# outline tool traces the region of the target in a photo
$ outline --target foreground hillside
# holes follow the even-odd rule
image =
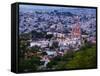
[[[53,67],[54,68],[55,67],[57,69],[77,69],[81,68],[79,69],[84,68],[96,68],[96,46],[94,45],[89,45],[85,44],[87,45],[83,47],[78,51],[74,52],[72,51],[68,51],[70,52],[66,54],[62,57],[55,58],[55,60],[54,60],[48,64],[48,67],[51,67],[49,68]]]

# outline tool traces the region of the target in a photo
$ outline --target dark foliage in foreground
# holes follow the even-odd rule
[[[61,69],[71,69],[86,68],[95,68],[97,64],[96,63],[96,46],[94,45],[88,45],[86,44],[85,46],[80,49],[80,50],[73,53],[72,51],[72,53],[68,53],[66,54],[62,57],[58,57],[50,62],[48,65],[48,68]]]

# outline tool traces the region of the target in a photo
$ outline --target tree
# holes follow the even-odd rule
[[[20,45],[19,46],[20,52],[19,50],[19,55],[20,57],[24,57],[24,53],[27,51],[30,44],[29,43],[27,40],[20,39],[19,42]]]
[[[96,55],[96,47],[97,46],[93,45],[91,47],[87,44],[78,51],[75,51],[71,50],[73,51],[69,50],[66,54],[63,55],[65,56],[58,57],[60,56],[55,57],[52,61],[51,59],[51,62],[49,62],[47,67],[53,69],[51,68],[60,69],[70,69],[85,68],[95,68],[97,66]]]
[[[41,47],[36,46],[32,46],[34,47],[31,47],[31,50],[34,52],[38,52],[40,48]]]
[[[57,61],[53,61],[55,60],[52,61],[47,64],[47,68],[53,68],[56,64],[57,66]]]
[[[51,39],[53,36],[53,34],[49,34],[45,36],[47,40],[48,39]]]
[[[52,47],[53,49],[58,48],[58,42],[56,41],[54,41],[52,45]]]
[[[40,58],[36,56],[34,56],[30,59],[26,60],[22,59],[24,60],[20,61],[19,66],[19,70],[20,72],[31,71],[37,71],[39,66],[40,66]]]
[[[70,60],[66,65],[66,66],[69,70],[70,67],[71,69],[74,68],[92,68],[96,67],[96,47],[94,46],[91,47],[93,48],[85,47],[85,50],[83,50],[81,49],[80,51],[76,52],[73,58],[73,59]]]

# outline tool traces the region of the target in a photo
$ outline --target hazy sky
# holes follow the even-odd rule
[[[20,12],[31,12],[35,10],[41,10],[45,11],[46,10],[47,11],[54,10],[54,9],[62,11],[63,9],[63,11],[67,11],[68,12],[69,11],[75,13],[79,11],[87,13],[96,13],[96,10],[93,8],[84,8],[70,7],[60,7],[52,6],[48,6],[34,5],[26,5],[20,4],[19,7]]]

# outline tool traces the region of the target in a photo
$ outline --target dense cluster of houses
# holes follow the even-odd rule
[[[96,24],[92,24],[90,23],[94,23],[95,22],[95,18],[91,19],[92,15],[91,14],[90,19],[92,21],[88,21],[89,19],[87,20],[87,24],[82,24],[82,21],[86,20],[86,19],[90,17],[85,17],[87,18],[85,19],[80,17],[80,19],[78,19],[78,16],[72,16],[70,12],[69,14],[68,12],[64,14],[60,12],[61,13],[57,12],[55,13],[49,12],[50,13],[37,12],[39,13],[34,12],[33,13],[25,14],[25,13],[20,15],[20,20],[21,18],[20,25],[20,29],[19,27],[20,33],[25,33],[29,32],[33,30],[38,32],[42,32],[43,31],[47,32],[47,36],[48,35],[52,34],[54,36],[50,39],[45,39],[47,38],[41,39],[41,38],[38,40],[34,40],[30,41],[30,47],[34,47],[37,46],[41,48],[40,51],[42,52],[46,52],[46,55],[42,56],[41,55],[41,60],[39,61],[44,62],[44,63],[43,67],[47,67],[46,66],[50,60],[57,56],[62,56],[66,53],[67,53],[68,50],[73,49],[75,51],[79,50],[81,46],[85,43],[84,39],[92,43],[96,43],[96,38],[95,36],[83,35],[81,32],[81,27],[85,26],[89,26],[88,27],[84,27],[85,29],[89,31],[90,31],[94,29],[95,31],[95,28],[89,28],[91,24],[92,27],[96,27],[94,25]],[[58,47],[52,49],[49,47],[52,47],[54,42],[57,42]],[[72,30],[68,33],[66,33],[66,30],[69,26],[71,29]],[[79,20],[81,19],[81,23]],[[89,29],[90,29],[90,30],[88,30]],[[26,55],[27,57],[27,54]]]
[[[52,34],[53,36],[54,37],[49,40],[47,39],[37,40],[39,41],[34,41],[30,42],[30,47],[37,46],[44,49],[45,50],[41,50],[42,52],[46,52],[48,54],[46,55],[45,55],[42,57],[40,61],[44,61],[45,63],[44,62],[44,67],[46,67],[47,63],[51,61],[49,60],[53,58],[56,56],[63,56],[68,50],[72,49],[76,51],[76,50],[80,50],[78,49],[82,46],[81,39],[81,34],[80,25],[76,23],[72,29],[72,31],[66,35],[67,34],[55,32],[47,32],[47,34]],[[50,49],[49,47],[53,46],[54,41],[55,42],[57,42],[58,47],[54,49]]]
[[[37,46],[41,48],[40,51],[40,52],[44,52],[47,54],[43,56],[39,56],[41,57],[41,60],[40,61],[45,63],[41,66],[43,67],[46,67],[47,65],[50,61],[52,59],[57,56],[62,56],[66,53],[68,52],[66,51],[73,49],[75,51],[79,50],[81,46],[83,46],[85,42],[86,39],[87,41],[92,43],[96,43],[96,37],[92,36],[91,37],[88,35],[82,35],[81,30],[80,23],[77,21],[73,26],[71,32],[66,34],[61,32],[60,33],[58,32],[53,32],[55,31],[51,32],[47,32],[47,36],[48,35],[52,34],[53,36],[50,40],[45,38],[46,39],[40,39],[36,41],[31,41],[30,43],[30,47],[34,47]],[[52,47],[54,42],[57,42],[58,47],[57,47],[53,49],[49,48]]]

